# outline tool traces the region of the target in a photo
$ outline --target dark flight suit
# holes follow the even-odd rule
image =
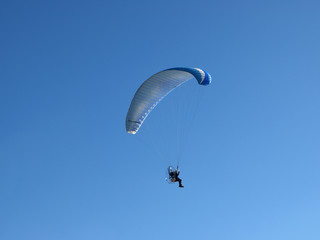
[[[183,181],[177,176],[181,173],[179,172],[181,171],[175,170],[171,172],[169,172],[170,177],[172,182],[177,182],[178,180],[179,184],[179,187],[184,187],[181,182]]]

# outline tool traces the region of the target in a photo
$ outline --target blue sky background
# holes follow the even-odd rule
[[[192,239],[249,240],[320,239],[320,175],[320,67],[320,3],[316,1],[80,1],[11,1],[0,1],[0,227],[0,239],[64,240],[77,239]],[[168,160],[158,155],[141,139],[143,135],[131,136],[125,133],[124,121],[131,100],[138,86],[151,75],[161,70],[177,66],[192,66],[206,69],[214,78],[213,84],[203,90],[196,123],[190,132],[190,142],[184,153],[181,176],[186,187],[182,189],[164,182],[164,173]],[[151,117],[145,123],[151,130],[158,117]],[[159,106],[155,115],[166,119],[166,112]],[[163,145],[161,151],[171,154]],[[158,131],[160,137],[168,132]]]

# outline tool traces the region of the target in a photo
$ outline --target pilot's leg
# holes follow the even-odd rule
[[[176,181],[180,182],[179,183],[179,187],[183,188],[184,186],[182,184],[182,180],[178,177],[177,176]]]

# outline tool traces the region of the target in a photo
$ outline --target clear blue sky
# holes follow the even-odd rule
[[[320,3],[316,1],[49,1],[4,1],[0,5],[0,236],[4,240],[18,240],[155,239],[284,240],[320,240],[320,93]],[[182,189],[165,183],[163,177],[167,159],[161,158],[135,136],[126,135],[124,121],[131,100],[138,86],[151,75],[163,69],[179,66],[201,67],[213,75],[213,84],[205,89],[194,130],[190,132],[193,142],[186,150],[181,173],[186,187]]]

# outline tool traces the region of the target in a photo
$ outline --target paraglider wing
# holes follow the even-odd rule
[[[148,115],[162,99],[166,96],[173,90],[189,80],[196,79],[200,85],[207,85],[211,83],[211,77],[208,73],[203,70],[196,68],[188,68],[180,67],[178,68],[173,68],[165,70],[153,75],[142,84],[137,91],[132,101],[126,117],[126,129],[127,133],[132,134],[136,134],[141,126]]]

